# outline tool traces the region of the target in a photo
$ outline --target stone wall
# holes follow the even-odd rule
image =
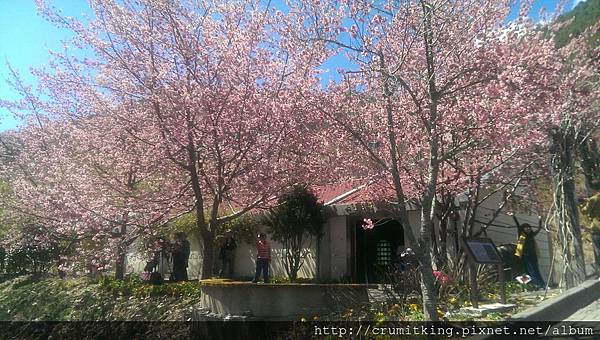
[[[201,280],[202,288],[201,306],[219,317],[236,316],[245,316],[252,317],[296,320],[300,317],[308,317],[336,312],[341,312],[368,302],[367,289],[377,287],[372,285],[348,284],[266,284],[260,283],[256,284],[245,282],[219,282],[219,280]]]

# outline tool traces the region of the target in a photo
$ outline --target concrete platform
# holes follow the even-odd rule
[[[210,280],[202,280],[201,308],[208,311],[215,316],[226,318],[233,318],[237,316],[252,317],[263,319],[296,320],[300,317],[309,317],[343,311],[369,302],[368,289],[376,288],[376,285],[353,284],[272,284]]]

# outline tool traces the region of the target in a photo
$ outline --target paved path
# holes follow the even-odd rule
[[[592,302],[585,307],[579,310],[566,319],[565,321],[600,321],[600,299]],[[597,277],[598,275],[595,267],[590,264],[586,264],[586,272],[588,273],[588,277]]]
[[[600,321],[600,300],[596,300],[587,306],[579,310],[566,319],[565,321]]]
[[[564,320],[564,321],[554,325],[555,328],[560,330],[563,334],[560,336],[548,337],[547,339],[552,340],[575,339],[583,340],[600,338],[600,323],[596,322],[600,320],[600,299],[597,300],[582,308]]]
[[[551,336],[544,338],[548,340],[559,340],[574,339],[583,340],[600,339],[600,323],[596,322],[600,320],[600,299],[593,302],[587,306],[582,308],[567,318],[562,322],[553,325],[553,329],[558,330],[561,335]]]

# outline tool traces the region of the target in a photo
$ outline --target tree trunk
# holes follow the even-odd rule
[[[285,268],[288,279],[292,282],[294,279],[294,252],[295,252],[294,248],[294,244],[291,238],[289,239],[284,240],[283,244],[285,248],[284,266]]]
[[[124,240],[126,236],[127,228],[126,224],[127,214],[124,214],[123,220],[119,229],[119,241],[117,247],[116,261],[115,268],[115,279],[123,280],[125,272],[126,249],[127,247]]]
[[[421,255],[420,253],[421,277],[422,277],[421,284],[423,294],[423,305],[425,317],[426,320],[436,321],[438,320],[437,309],[437,298],[434,283],[431,252],[431,242],[430,238],[433,227],[433,221],[431,217],[432,209],[432,199],[429,200],[428,193],[425,193],[421,213],[420,247]],[[432,186],[432,183],[430,183],[430,190]]]
[[[286,251],[285,264],[286,272],[291,283],[297,281],[298,273],[303,263],[302,260],[302,251],[303,239],[302,235],[297,235],[291,237],[284,243]]]
[[[423,262],[421,264],[422,268],[421,272],[422,278],[421,283],[423,291],[423,302],[424,312],[426,320],[436,321],[440,319],[437,314],[437,300],[432,269],[431,254],[431,243],[430,236],[434,227],[433,223],[438,174],[439,174],[439,138],[437,129],[439,116],[438,113],[438,105],[439,95],[436,85],[436,78],[433,47],[432,12],[432,7],[424,1],[421,1],[423,12],[425,55],[427,66],[428,79],[429,115],[426,126],[429,130],[429,135],[428,139],[429,147],[429,158],[428,165],[427,186],[422,195],[421,204],[422,208],[421,213],[421,247],[424,251],[422,255]]]
[[[214,259],[214,252],[215,248],[214,243],[214,235],[210,232],[202,233],[202,265],[200,279],[207,279],[213,277]]]
[[[600,190],[600,154],[598,150],[596,139],[590,138],[589,141],[579,144],[579,154],[581,158],[581,165],[584,176],[584,182],[587,196],[591,196],[595,190]]]
[[[418,256],[420,263],[420,273],[421,279],[420,281],[422,292],[423,307],[425,320],[434,321],[438,321],[439,317],[437,313],[437,297],[434,282],[435,280],[433,274],[432,263],[429,251],[426,248],[422,250],[422,254]]]
[[[293,255],[292,253],[293,259],[292,257],[292,261],[290,264],[290,269],[289,278],[290,282],[296,282],[299,269],[299,260],[294,253]]]
[[[194,206],[196,215],[196,233],[202,241],[202,267],[200,275],[200,279],[206,279],[211,278],[213,274],[214,258],[214,233],[217,226],[214,216],[209,226],[205,218],[204,205],[204,197],[202,193],[201,182],[198,173],[198,165],[196,152],[191,132],[192,128],[188,126],[188,143],[187,147],[188,155],[188,169],[190,177],[190,183],[194,194],[195,202]]]
[[[451,201],[453,197],[448,195],[443,195],[442,201],[437,203],[436,213],[436,217],[439,222],[439,236],[436,240],[436,244],[433,245],[437,247],[436,254],[435,262],[436,266],[439,270],[445,269],[447,265],[448,255],[448,230],[449,216],[451,215],[452,207]],[[433,233],[432,237],[435,237],[435,233]]]
[[[440,222],[439,243],[439,248],[438,261],[437,263],[438,269],[442,269],[446,267],[447,263],[448,256],[447,252],[448,222],[448,218],[446,213]]]
[[[125,247],[121,244],[119,244],[117,250],[117,255],[115,269],[115,279],[121,280],[124,279],[125,269]]]
[[[571,288],[583,282],[586,276],[580,225],[579,226],[577,203],[575,192],[574,169],[574,152],[576,147],[575,143],[574,132],[569,129],[555,129],[551,134],[551,168],[553,176],[554,205],[553,209],[554,219],[557,229],[557,239],[560,250],[556,253],[562,259],[563,268],[559,282],[562,287]]]
[[[431,246],[431,255],[433,262],[432,264],[435,264],[436,269],[438,270],[442,267],[439,266],[439,255],[438,241],[437,236],[435,230],[435,226],[434,226],[430,228],[431,234],[430,233]]]
[[[399,168],[399,159],[393,114],[393,108],[391,96],[392,92],[387,81],[382,84],[383,89],[383,93],[386,98],[386,121],[387,135],[390,146],[389,152],[391,160],[390,165],[390,171],[398,203],[395,219],[400,221],[404,227],[405,236],[408,240],[409,244],[412,248],[419,263],[420,279],[424,316],[426,320],[435,321],[439,320],[437,313],[437,301],[432,270],[431,247],[430,237],[431,231],[428,223],[421,223],[419,243],[416,238],[412,230],[405,204],[406,200],[401,182]],[[380,53],[379,58],[381,69],[385,70],[385,61],[382,53]],[[435,186],[434,192],[429,202],[430,209],[431,207],[431,201],[435,194]],[[431,214],[431,209],[426,213]],[[437,169],[435,173],[437,181]]]

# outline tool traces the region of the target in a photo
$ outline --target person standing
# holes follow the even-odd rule
[[[170,279],[170,281],[174,282],[183,281],[187,281],[188,279],[187,269],[190,252],[190,244],[186,237],[185,233],[181,232],[175,233],[174,242],[172,251],[173,267]]]
[[[532,226],[526,223],[518,226],[518,230],[519,238],[517,244],[515,255],[516,256],[522,259],[525,270],[532,280],[531,282],[539,289],[545,288],[546,285],[539,269],[535,237],[541,229],[534,231]]]
[[[225,238],[222,242],[220,249],[219,255],[221,262],[221,269],[219,275],[222,279],[224,277],[232,279],[233,275],[233,268],[235,255],[236,243],[235,239],[231,231],[227,231]]]
[[[258,234],[258,239],[256,243],[257,254],[256,265],[256,270],[254,278],[253,283],[257,283],[259,279],[262,271],[263,278],[265,283],[269,283],[269,266],[271,258],[271,249],[269,241],[267,239],[266,234],[262,233]]]

